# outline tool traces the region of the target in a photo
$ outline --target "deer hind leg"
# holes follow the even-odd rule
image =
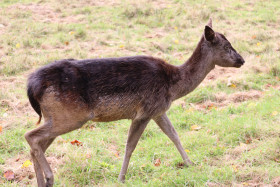
[[[34,151],[30,151],[31,156],[34,164],[34,168],[36,175],[38,186],[46,186],[44,179],[44,177],[42,169],[34,154]],[[56,138],[52,138],[50,139],[45,142],[41,144],[42,148],[42,151],[45,152],[46,150],[53,141]]]
[[[184,162],[186,166],[190,165],[194,165],[193,164],[188,157],[182,146],[178,135],[176,131],[168,118],[166,114],[163,114],[163,115],[156,117],[154,120],[157,124],[162,130],[169,138],[175,145],[177,148],[182,157]]]
[[[25,137],[31,148],[31,155],[34,163],[34,167],[37,179],[38,185],[39,186],[52,186],[53,184],[53,174],[51,169],[44,155],[44,153],[49,145],[51,144],[55,137],[51,135],[52,124],[48,122],[43,125],[25,134]],[[44,173],[46,181],[45,183],[44,178],[43,173]]]
[[[131,155],[135,148],[138,142],[150,119],[134,119],[132,122],[128,135],[124,159],[122,166],[121,171],[118,178],[119,181],[124,182],[125,178],[125,173],[126,175],[127,170]]]
[[[30,152],[34,166],[35,174],[36,172],[37,183],[39,187],[45,186],[45,184],[43,172],[40,165],[35,156],[33,152],[34,151],[30,151]]]
[[[56,137],[58,136],[79,128],[88,120],[86,119],[79,119],[73,114],[74,117],[70,118],[71,115],[63,116],[65,117],[58,118],[58,116],[52,116],[52,119],[58,119],[54,120],[47,119],[45,124],[25,134],[25,137],[31,148],[31,154],[33,159],[38,185],[39,187],[44,186],[48,187],[53,185],[54,180],[53,173],[48,163],[44,154],[46,150],[51,144]]]

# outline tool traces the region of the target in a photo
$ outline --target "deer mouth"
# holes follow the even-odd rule
[[[239,68],[244,64],[236,63],[235,63],[234,67]]]

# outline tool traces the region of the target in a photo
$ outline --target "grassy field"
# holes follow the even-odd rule
[[[69,58],[79,59],[139,55],[150,55],[165,59],[169,63],[179,65],[188,59],[202,34],[209,17],[213,18],[213,29],[225,34],[236,50],[244,57],[246,64],[240,69],[216,67],[194,92],[173,103],[168,115],[179,135],[189,157],[197,165],[187,168],[182,166],[182,160],[174,145],[161,131],[154,122],[150,123],[142,136],[130,162],[125,184],[118,183],[117,177],[120,170],[130,121],[125,120],[107,123],[98,123],[88,122],[83,128],[57,138],[46,153],[55,175],[55,186],[133,186],[259,186],[280,184],[280,31],[280,2],[276,0],[229,0],[225,2],[221,0],[176,0],[168,1],[158,0],[150,1],[141,0],[136,3],[126,0],[91,1],[87,0],[2,0],[0,4],[0,186],[36,186],[36,180],[33,165],[22,165],[31,159],[29,153],[30,148],[24,138],[24,133],[34,128],[38,117],[29,104],[26,94],[26,80],[29,74],[37,68],[58,59]],[[8,181],[3,174],[10,170],[15,174],[14,180]],[[71,145],[74,140],[82,141],[82,146]]]

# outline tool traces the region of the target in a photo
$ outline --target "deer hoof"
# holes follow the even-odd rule
[[[121,173],[118,178],[118,181],[122,183],[126,182],[125,181],[125,175],[121,175]]]
[[[54,182],[53,178],[46,178],[46,187],[53,187],[53,180]]]

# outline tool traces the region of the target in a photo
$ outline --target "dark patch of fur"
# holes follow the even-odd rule
[[[41,120],[42,116],[40,105],[38,101],[38,100],[35,99],[34,94],[32,90],[32,86],[31,88],[30,83],[28,86],[27,93],[29,100],[31,104],[31,105],[36,112],[39,116],[40,117],[37,123],[39,124]]]
[[[85,103],[90,107],[94,106],[100,96],[121,95],[127,95],[134,94],[138,95],[143,102],[143,105],[152,105],[158,99],[164,98],[164,100],[168,100],[170,96],[169,89],[171,84],[175,84],[180,78],[178,68],[167,63],[162,60],[156,58],[144,56],[136,56],[132,57],[112,58],[98,59],[78,60],[68,59],[54,62],[39,69],[30,76],[28,83],[28,90],[32,92],[35,100],[40,101],[46,89],[51,85],[55,89],[59,98],[63,101],[77,101]],[[36,108],[36,106],[31,105]]]

